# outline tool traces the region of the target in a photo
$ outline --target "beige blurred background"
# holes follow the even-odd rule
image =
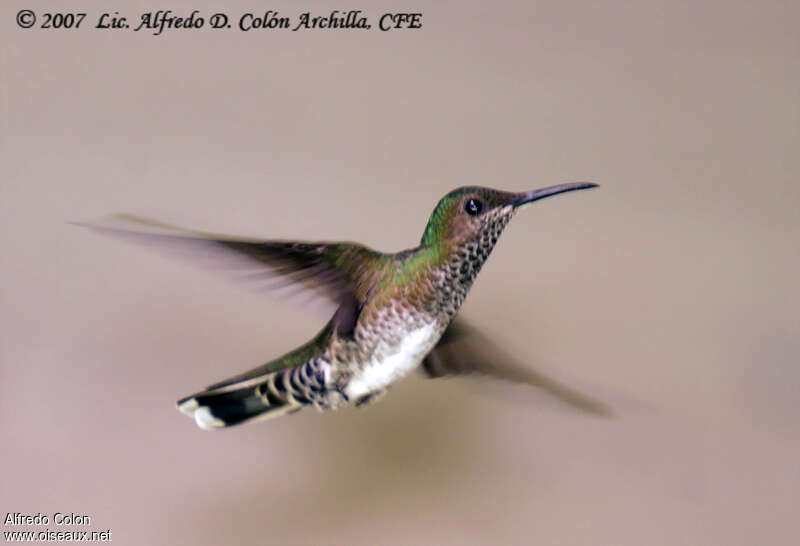
[[[799,365],[800,175],[800,9],[795,2],[517,2],[490,8],[479,2],[396,3],[254,2],[130,3],[113,7],[132,19],[148,9],[298,13],[363,8],[374,21],[386,11],[423,11],[423,30],[399,32],[168,32],[161,36],[90,28],[107,3],[86,0],[7,6],[2,9],[0,233],[0,462],[1,512],[78,512],[94,517],[93,529],[111,529],[118,544],[792,544],[800,531],[800,371]],[[205,230],[277,238],[357,240],[386,251],[415,245],[439,196],[464,183],[521,191],[576,179],[597,181],[602,188],[539,202],[514,218],[461,311],[522,360],[612,405],[616,419],[596,419],[564,409],[541,393],[492,382],[406,380],[374,407],[323,414],[309,411],[271,422],[212,433],[201,431],[173,408],[174,399],[289,350],[312,336],[326,319],[282,301],[254,295],[205,272],[66,224],[126,211]],[[77,31],[20,30],[13,17],[22,8],[87,11],[89,25]]]

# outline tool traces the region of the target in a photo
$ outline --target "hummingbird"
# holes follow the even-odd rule
[[[603,404],[532,370],[514,364],[495,343],[456,316],[479,271],[514,214],[530,203],[558,194],[597,187],[594,183],[581,182],[556,185],[526,192],[510,192],[475,186],[460,187],[446,194],[433,209],[418,246],[395,253],[382,253],[353,242],[305,242],[240,238],[189,230],[134,216],[118,216],[132,229],[81,224],[95,231],[166,250],[240,272],[246,281],[270,282],[269,288],[296,286],[334,305],[335,313],[318,334],[302,346],[253,369],[218,382],[177,402],[177,408],[204,429],[217,429],[292,413],[310,405],[324,411],[350,406],[362,406],[380,398],[391,385],[417,368],[431,378],[464,375],[491,375],[540,387],[569,405],[591,413],[608,414]]]

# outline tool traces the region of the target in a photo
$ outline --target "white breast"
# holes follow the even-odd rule
[[[362,370],[359,374],[351,379],[344,391],[351,400],[373,392],[381,390],[397,379],[406,374],[418,365],[429,351],[434,347],[440,337],[436,324],[431,323],[407,333],[397,344],[390,346],[383,344],[374,352],[375,356]]]

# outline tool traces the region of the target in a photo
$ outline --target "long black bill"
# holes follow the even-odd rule
[[[586,182],[580,182],[576,183],[570,183],[557,185],[518,194],[518,197],[513,204],[518,207],[531,202],[558,194],[576,190],[588,189],[598,187],[597,184]]]

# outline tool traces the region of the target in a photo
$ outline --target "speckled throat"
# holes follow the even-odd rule
[[[464,300],[474,280],[491,253],[500,235],[517,210],[510,206],[499,209],[485,218],[485,224],[478,237],[458,245],[454,245],[449,253],[449,257],[439,269],[441,277],[441,281],[435,292],[435,299],[438,312],[446,316],[448,323],[454,317]]]

